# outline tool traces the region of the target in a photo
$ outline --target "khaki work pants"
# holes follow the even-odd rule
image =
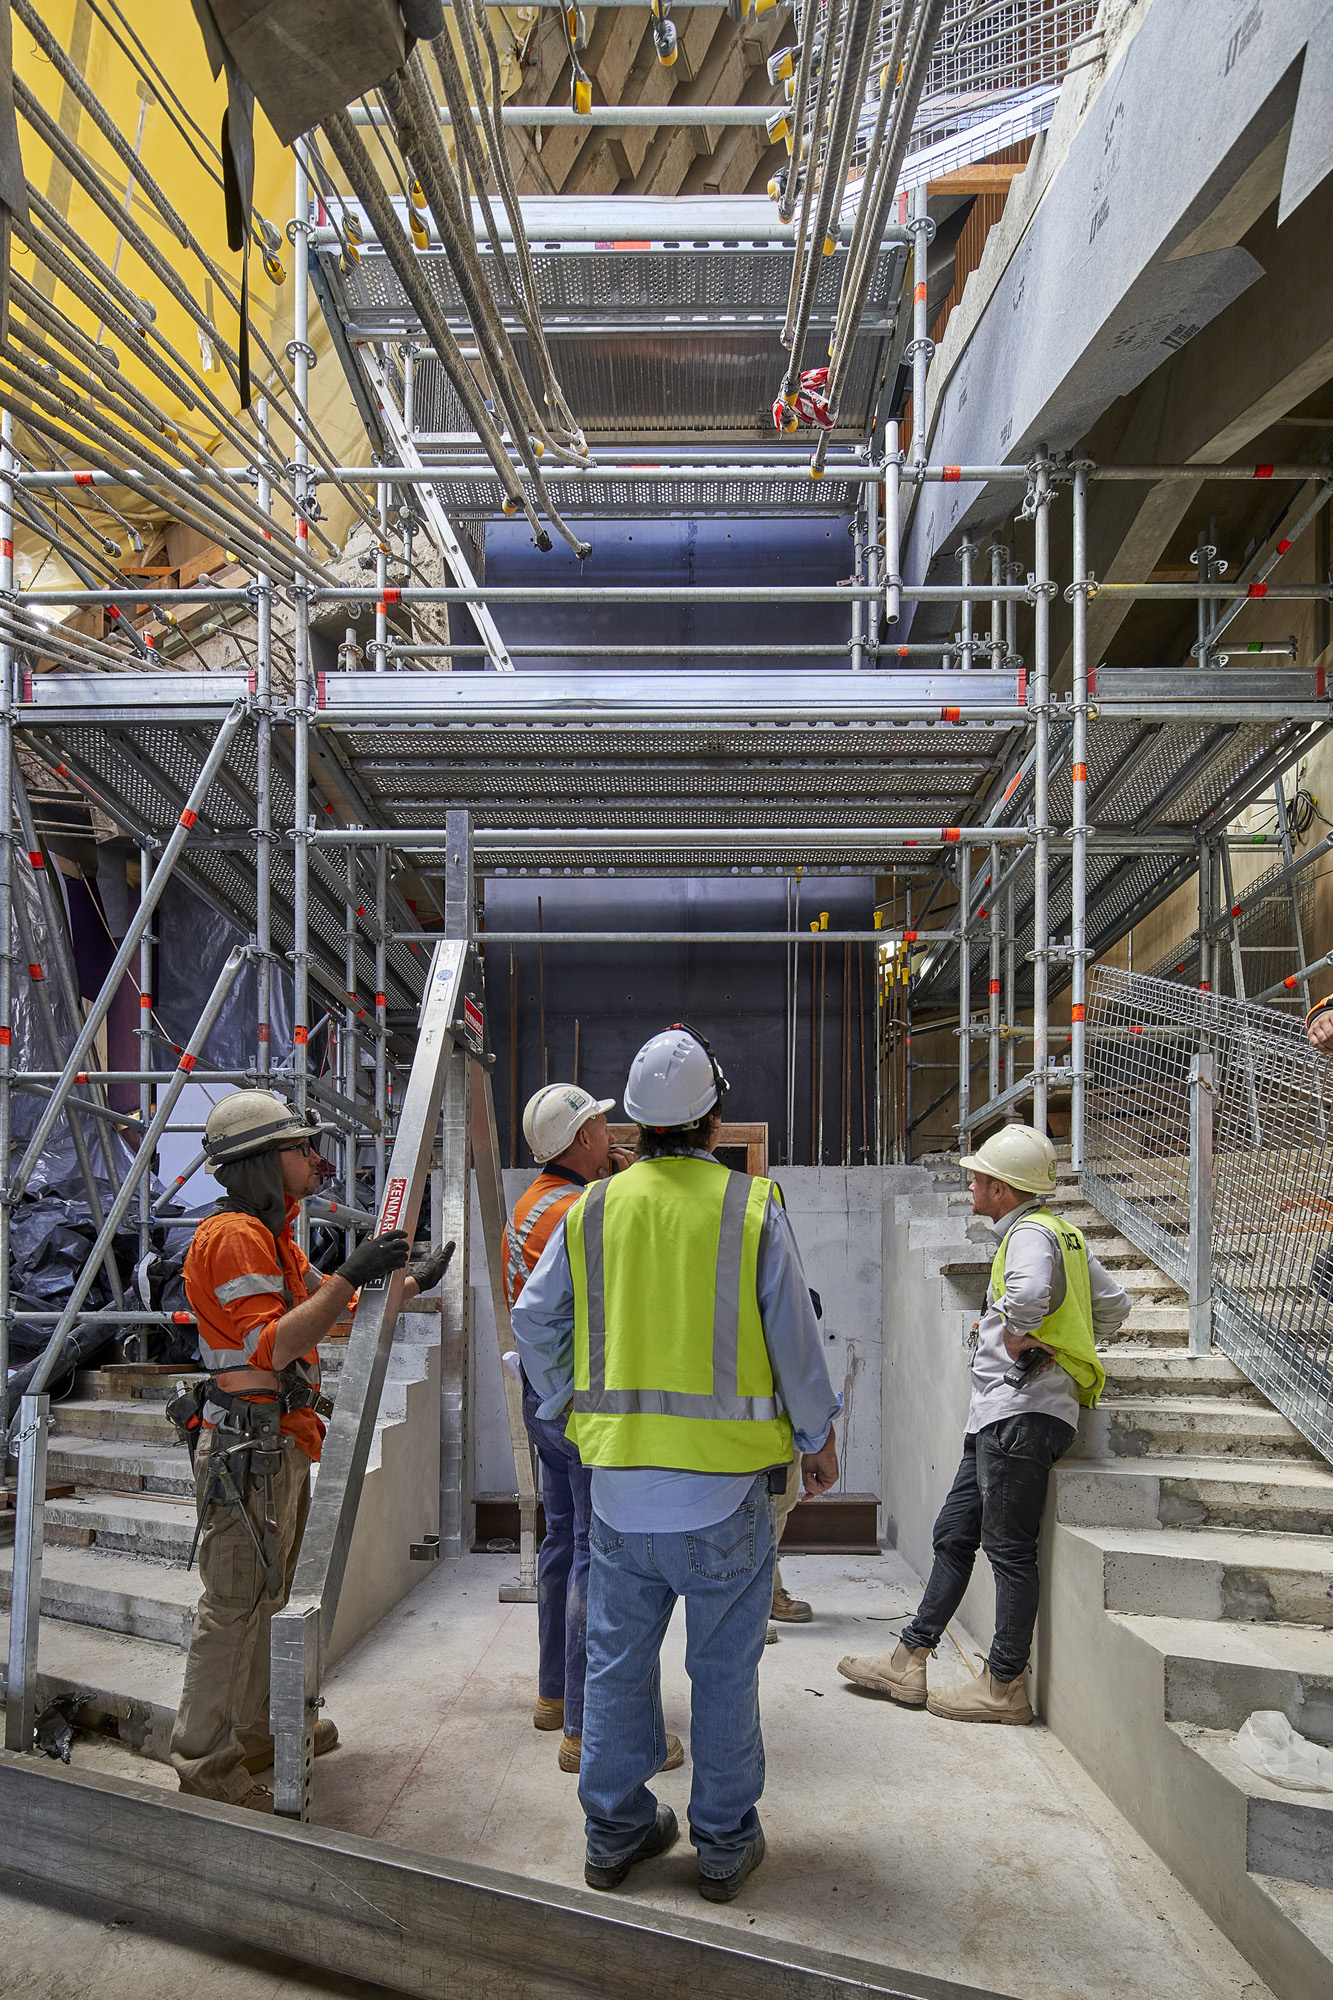
[[[311,1459],[294,1444],[287,1444],[273,1482],[278,1557],[284,1569],[280,1596],[267,1596],[258,1552],[237,1510],[213,1502],[206,1519],[199,1547],[199,1568],[203,1591],[196,1614],[169,1753],[183,1792],[236,1804],[243,1800],[256,1781],[244,1768],[245,1757],[273,1750],[269,1716],[270,1632],[272,1617],[288,1600],[309,1506]],[[246,1486],[247,1511],[262,1542],[264,1482],[252,1479]],[[202,1494],[212,1431],[200,1443],[196,1461],[196,1491]]]

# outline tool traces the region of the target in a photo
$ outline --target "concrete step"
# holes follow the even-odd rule
[[[1298,1731],[1323,1744],[1333,1738],[1333,1642],[1327,1630],[1305,1626],[1119,1614],[1110,1615],[1161,1658],[1166,1722],[1215,1731],[1236,1731],[1256,1709],[1281,1710]],[[1326,1809],[1333,1815],[1333,1794],[1324,1795]]]
[[[176,1443],[176,1431],[166,1417],[162,1406],[138,1400],[72,1399],[55,1404],[52,1409],[53,1431],[57,1438],[71,1437],[98,1438],[111,1441],[152,1445]]]
[[[181,1381],[189,1383],[200,1379],[200,1370],[182,1365],[173,1367],[150,1364],[115,1363],[98,1369],[77,1370],[74,1383],[75,1395],[78,1400],[112,1401],[139,1400],[162,1405],[175,1394],[176,1384]]]
[[[186,1656],[179,1645],[149,1641],[53,1618],[43,1618],[39,1632],[38,1709],[53,1700],[73,1696],[78,1703],[76,1723],[80,1729],[118,1740],[124,1747],[160,1762],[168,1761],[170,1735],[179,1701]],[[7,1662],[0,1659],[0,1688],[7,1688]]]
[[[1234,1622],[1298,1624],[1327,1630],[1333,1623],[1333,1538],[1215,1528],[1188,1529],[1071,1528],[1067,1530],[1102,1553],[1105,1609],[1119,1613]]]
[[[1274,1908],[1280,1920],[1303,1937],[1311,1951],[1327,1964],[1319,1969],[1323,1992],[1333,1986],[1333,1890],[1316,1888],[1294,1880],[1255,1870],[1250,1871],[1250,1881]]]
[[[1270,1783],[1251,1771],[1237,1755],[1232,1729],[1212,1730],[1179,1723],[1171,1725],[1182,1742],[1241,1794],[1245,1801],[1247,1862],[1250,1870],[1300,1883],[1333,1899],[1333,1795],[1297,1792]]]
[[[1320,1461],[1232,1458],[1220,1464],[1216,1458],[1170,1454],[1157,1457],[1092,1460],[1069,1456],[1055,1468],[1057,1519],[1074,1527],[1183,1528],[1219,1527],[1313,1536],[1321,1548],[1333,1547],[1333,1470]]]
[[[1262,1404],[1265,1400],[1235,1364],[1216,1351],[1204,1356],[1191,1356],[1185,1346],[1173,1349],[1124,1341],[1102,1356],[1107,1378],[1102,1405],[1125,1398],[1186,1395],[1206,1395]]]
[[[1106,1345],[1111,1346],[1128,1343],[1178,1347],[1188,1339],[1188,1305],[1183,1301],[1150,1298],[1146,1299],[1132,1299],[1130,1312],[1115,1333],[1106,1337]]]
[[[149,1560],[95,1549],[54,1547],[44,1551],[41,1606],[43,1616],[184,1648],[188,1643],[200,1589],[197,1570],[186,1571],[183,1564]],[[12,1575],[12,1548],[0,1550],[0,1606],[9,1604]]]
[[[45,1537],[47,1545],[89,1546],[136,1556],[149,1556],[183,1564],[188,1559],[195,1531],[196,1510],[193,1498],[140,1495],[120,1496],[101,1491],[48,1502],[45,1511]]]
[[[1087,1413],[1081,1425],[1076,1455],[1087,1458],[1146,1458],[1168,1453],[1199,1457],[1323,1461],[1317,1451],[1287,1419],[1270,1407],[1226,1397],[1166,1395],[1121,1396]]]
[[[1165,1301],[1178,1302],[1183,1310],[1187,1305],[1187,1296],[1183,1288],[1153,1265],[1146,1263],[1138,1267],[1126,1269],[1117,1274],[1117,1281],[1134,1301]]]
[[[113,1488],[122,1491],[193,1496],[194,1486],[187,1449],[179,1444],[139,1446],[113,1440],[74,1435],[52,1439],[48,1452],[48,1471],[54,1481],[73,1481],[81,1488]]]

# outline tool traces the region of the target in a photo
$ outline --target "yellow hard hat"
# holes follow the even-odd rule
[[[1057,1177],[1056,1147],[1043,1135],[1027,1125],[1007,1124],[990,1136],[975,1154],[962,1157],[961,1166],[969,1172],[993,1177],[1022,1192],[1037,1195],[1049,1194],[1055,1186]]]

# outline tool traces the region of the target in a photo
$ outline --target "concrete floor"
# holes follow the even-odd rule
[[[643,1904],[1034,2000],[1269,2000],[1268,1990],[1046,1729],[969,1729],[855,1693],[835,1673],[842,1653],[883,1651],[915,1599],[916,1579],[892,1553],[878,1558],[804,1558],[783,1563],[787,1587],[816,1604],[814,1624],[786,1629],[764,1656],[762,1686],[769,1783],[762,1807],[769,1856],[732,1907],[704,1906],[695,1892],[693,1851],[686,1842],[630,1878]],[[318,1765],[317,1818],[348,1831],[561,1884],[582,1887],[582,1838],[575,1780],[557,1770],[557,1739],[530,1727],[536,1651],[536,1608],[498,1604],[496,1587],[512,1571],[512,1558],[472,1557],[439,1568],[336,1668],[326,1692],[344,1744]],[[98,1917],[18,1900],[0,1877],[0,1923],[8,2000],[72,2000],[95,1982],[100,2000],[174,2000],[210,1961],[207,1954]],[[226,1958],[229,2000],[365,1991],[272,1960]],[[667,1724],[688,1743],[688,1692],[679,1612],[663,1650]],[[113,1748],[79,1742],[74,1764],[172,1783],[171,1772]],[[685,1822],[690,1772],[659,1778],[659,1794]],[[967,1670],[948,1642],[931,1673],[953,1682]]]

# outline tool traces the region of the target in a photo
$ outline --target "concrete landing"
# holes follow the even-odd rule
[[[815,1623],[783,1630],[760,1672],[769,1784],[761,1807],[770,1854],[735,1905],[708,1908],[712,1921],[1034,2000],[1270,2000],[1265,1987],[1047,1729],[968,1729],[856,1693],[835,1672],[843,1653],[887,1650],[920,1587],[899,1556],[787,1559],[786,1586],[815,1603]],[[344,1745],[317,1765],[316,1817],[349,1832],[574,1888],[582,1885],[582,1822],[574,1780],[556,1768],[557,1739],[531,1728],[536,1652],[536,1608],[496,1602],[513,1562],[479,1555],[439,1568],[334,1668],[326,1693]],[[693,1852],[686,1843],[632,1878],[634,1902],[673,1917],[699,1915]],[[680,1611],[668,1632],[663,1675],[667,1725],[689,1743],[689,1714]],[[171,1772],[114,1748],[78,1743],[74,1764],[172,1785]],[[686,1768],[657,1780],[659,1795],[684,1820],[691,1776]],[[968,1668],[948,1642],[930,1671],[945,1683],[960,1680]],[[45,1987],[6,1984],[17,2000],[38,2000]]]

